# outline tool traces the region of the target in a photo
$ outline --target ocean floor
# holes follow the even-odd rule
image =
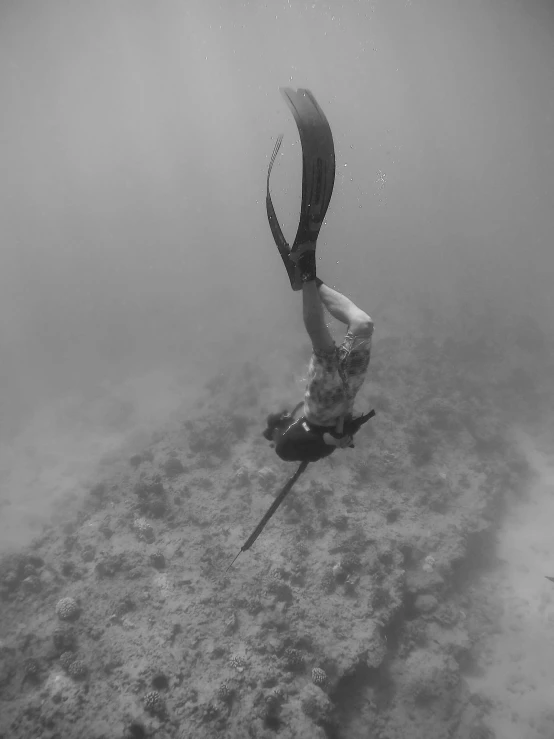
[[[370,379],[359,396],[360,411],[374,407],[378,414],[356,437],[356,446],[308,468],[251,549],[241,554],[229,572],[227,567],[296,466],[280,462],[261,434],[265,415],[280,404],[293,406],[301,390],[305,353],[291,354],[277,378],[259,362],[241,362],[209,377],[200,388],[184,382],[168,389],[168,378],[160,375],[96,401],[83,419],[81,406],[72,403],[36,421],[2,462],[2,541],[11,545],[0,560],[0,739],[143,739],[244,739],[512,739],[552,739],[553,584],[543,577],[551,572],[552,463],[533,435],[516,434],[506,408],[546,408],[551,389],[525,384],[503,356],[493,353],[484,372],[482,352],[475,368],[467,363],[468,347],[451,341],[390,337],[375,342]],[[529,426],[539,427],[539,411],[528,414]]]

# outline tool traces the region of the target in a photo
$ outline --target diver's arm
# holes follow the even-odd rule
[[[338,438],[329,433],[325,433],[323,436],[323,440],[325,444],[329,446],[333,446],[339,448],[344,448],[353,446],[353,437],[347,434],[339,437]]]

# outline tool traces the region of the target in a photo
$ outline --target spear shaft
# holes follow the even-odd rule
[[[247,551],[254,543],[264,528],[267,523],[273,515],[300,476],[305,470],[308,465],[308,461],[302,461],[296,471],[285,484],[255,529],[243,545],[233,560],[228,567],[226,571],[227,572],[242,552]]]

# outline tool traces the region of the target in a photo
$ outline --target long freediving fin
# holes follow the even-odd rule
[[[316,243],[332,194],[335,175],[335,157],[333,139],[329,124],[321,108],[310,91],[305,89],[280,88],[281,92],[294,117],[299,131],[302,149],[302,196],[299,223],[292,249],[306,242]],[[269,223],[274,239],[284,263],[293,289],[299,291],[302,287],[299,270],[289,256],[291,250],[282,232],[272,203],[269,186],[270,175],[282,141],[280,134],[275,145],[268,170],[267,179],[266,206]]]
[[[295,119],[301,140],[303,165],[302,182],[302,198],[299,225],[292,248],[307,241],[316,242],[332,196],[335,176],[335,156],[333,138],[327,118],[310,90],[304,89],[281,88],[280,91],[288,105]]]
[[[271,198],[269,185],[271,172],[280,148],[284,136],[280,134],[275,144],[268,169],[267,177],[266,196],[266,210],[271,231],[275,242],[288,274],[293,289],[301,289],[301,284],[299,270],[297,266],[289,259],[290,248],[283,234],[275,212]]]

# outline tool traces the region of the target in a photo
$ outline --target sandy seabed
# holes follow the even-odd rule
[[[538,739],[554,737],[554,583],[545,578],[554,571],[554,457],[549,449],[541,451],[536,440],[521,439],[537,477],[522,500],[511,500],[508,514],[498,532],[497,554],[501,565],[483,577],[482,585],[495,593],[502,605],[502,611],[497,630],[486,646],[485,668],[482,675],[468,680],[472,689],[481,691],[492,700],[490,723],[498,737],[505,739]]]

